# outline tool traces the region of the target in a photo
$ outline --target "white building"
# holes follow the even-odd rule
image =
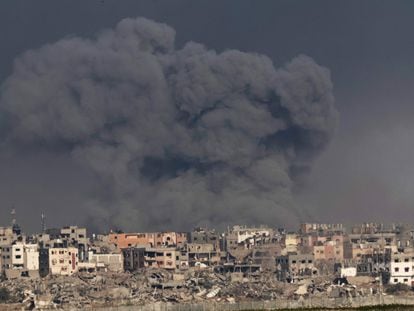
[[[414,271],[413,267],[414,263],[414,252],[406,252],[402,253],[393,253],[391,258],[390,271],[391,274],[390,279],[390,283],[393,284],[402,283],[407,285],[412,286],[414,282]]]
[[[355,267],[341,267],[339,270],[341,278],[342,277],[353,277],[357,276],[357,268]]]
[[[1,248],[2,270],[12,269],[39,270],[39,255],[38,248],[37,244],[16,243],[16,244],[2,246]]]
[[[39,270],[39,252],[38,245],[36,244],[25,244],[24,247],[24,268],[28,270]]]
[[[226,238],[227,248],[232,249],[230,248],[235,248],[241,245],[245,245],[245,248],[249,248],[258,244],[262,244],[267,242],[271,240],[273,234],[273,230],[269,228],[265,227],[254,228],[243,226],[234,225],[233,228],[226,233]]]

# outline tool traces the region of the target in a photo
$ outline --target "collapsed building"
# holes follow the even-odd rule
[[[349,295],[349,290],[358,295],[353,287],[342,288],[344,280],[363,280],[369,286],[381,280],[381,284],[404,284],[412,286],[414,278],[414,251],[411,245],[413,232],[409,226],[396,226],[389,228],[372,224],[355,226],[349,234],[341,224],[303,224],[298,232],[288,232],[265,227],[234,226],[223,233],[196,227],[192,232],[116,233],[93,235],[89,238],[85,229],[74,226],[45,230],[39,234],[27,237],[11,228],[0,230],[1,270],[4,278],[10,281],[17,279],[33,282],[51,282],[60,278],[75,279],[79,277],[82,282],[110,275],[125,280],[145,275],[140,286],[148,286],[148,291],[143,297],[130,281],[123,296],[142,301],[145,297],[157,300],[161,297],[170,301],[181,302],[224,297],[231,300],[240,287],[245,286],[245,294],[252,298],[265,297],[272,300],[277,296],[273,291],[282,283],[296,285],[291,297],[314,295],[324,292],[331,296]],[[168,296],[151,296],[150,288],[169,292]],[[254,284],[267,284],[268,290],[259,295]],[[78,298],[87,303],[96,302],[92,291],[88,297]],[[322,279],[333,285],[310,286]],[[65,294],[59,293],[55,301],[65,303]],[[107,285],[101,284],[97,290],[107,294]],[[178,297],[173,293],[181,289],[184,296]],[[118,286],[123,286],[125,281],[119,281]]]
[[[278,256],[276,259],[277,269],[276,271],[277,275],[277,279],[280,281],[286,281],[290,283],[296,282],[301,280],[307,277],[311,277],[317,275],[318,271],[315,267],[314,258],[313,254],[288,253],[287,255]]]

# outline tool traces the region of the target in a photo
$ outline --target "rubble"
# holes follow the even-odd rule
[[[131,273],[113,273],[109,272],[79,273],[69,276],[52,276],[42,279],[24,279],[3,281],[1,285],[6,287],[10,290],[12,301],[19,304],[20,308],[40,310],[58,308],[81,309],[94,308],[108,306],[135,305],[146,305],[156,303],[194,303],[208,301],[235,303],[246,301],[270,301],[280,299],[287,299],[301,301],[310,297],[316,297],[337,298],[342,297],[349,298],[377,294],[378,290],[373,287],[373,283],[369,283],[364,287],[338,282],[333,279],[323,277],[304,280],[299,283],[283,283],[278,281],[273,273],[265,272],[258,274],[239,274],[231,273],[221,274],[208,269],[194,269],[179,273],[175,273],[161,269],[149,269]]]

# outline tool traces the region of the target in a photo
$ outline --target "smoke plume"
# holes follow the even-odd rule
[[[39,150],[68,154],[96,177],[98,191],[85,201],[85,217],[98,227],[120,227],[126,230],[163,229],[188,229],[195,225],[219,226],[230,223],[265,223],[272,224],[293,223],[300,220],[301,210],[292,205],[292,188],[310,168],[312,161],[329,142],[335,127],[337,117],[329,71],[306,56],[298,56],[282,68],[276,70],[271,60],[263,55],[232,50],[218,53],[192,41],[179,48],[175,48],[175,31],[171,27],[142,18],[122,20],[113,30],[106,30],[93,39],[72,37],[26,52],[15,61],[13,72],[1,87],[0,118],[5,120],[5,145],[27,153]]]

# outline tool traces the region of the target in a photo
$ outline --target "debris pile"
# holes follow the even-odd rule
[[[205,301],[210,301],[234,303],[250,300],[270,301],[278,299],[305,299],[309,297],[327,297],[331,298],[344,297],[355,297],[376,294],[377,288],[362,288],[343,282],[336,283],[328,279],[311,279],[294,284],[278,282],[272,273],[251,274],[235,273],[220,274],[206,269],[200,270],[191,270],[180,273],[176,273],[159,269],[150,269],[132,273],[111,273],[107,272],[85,273],[79,273],[70,277],[49,277],[42,279],[30,279],[10,280],[2,282],[2,286],[6,286],[10,291],[12,301],[27,309],[40,309],[60,307],[68,307],[78,309],[83,309],[90,307],[130,305],[144,305],[157,302],[174,303],[195,303]]]

